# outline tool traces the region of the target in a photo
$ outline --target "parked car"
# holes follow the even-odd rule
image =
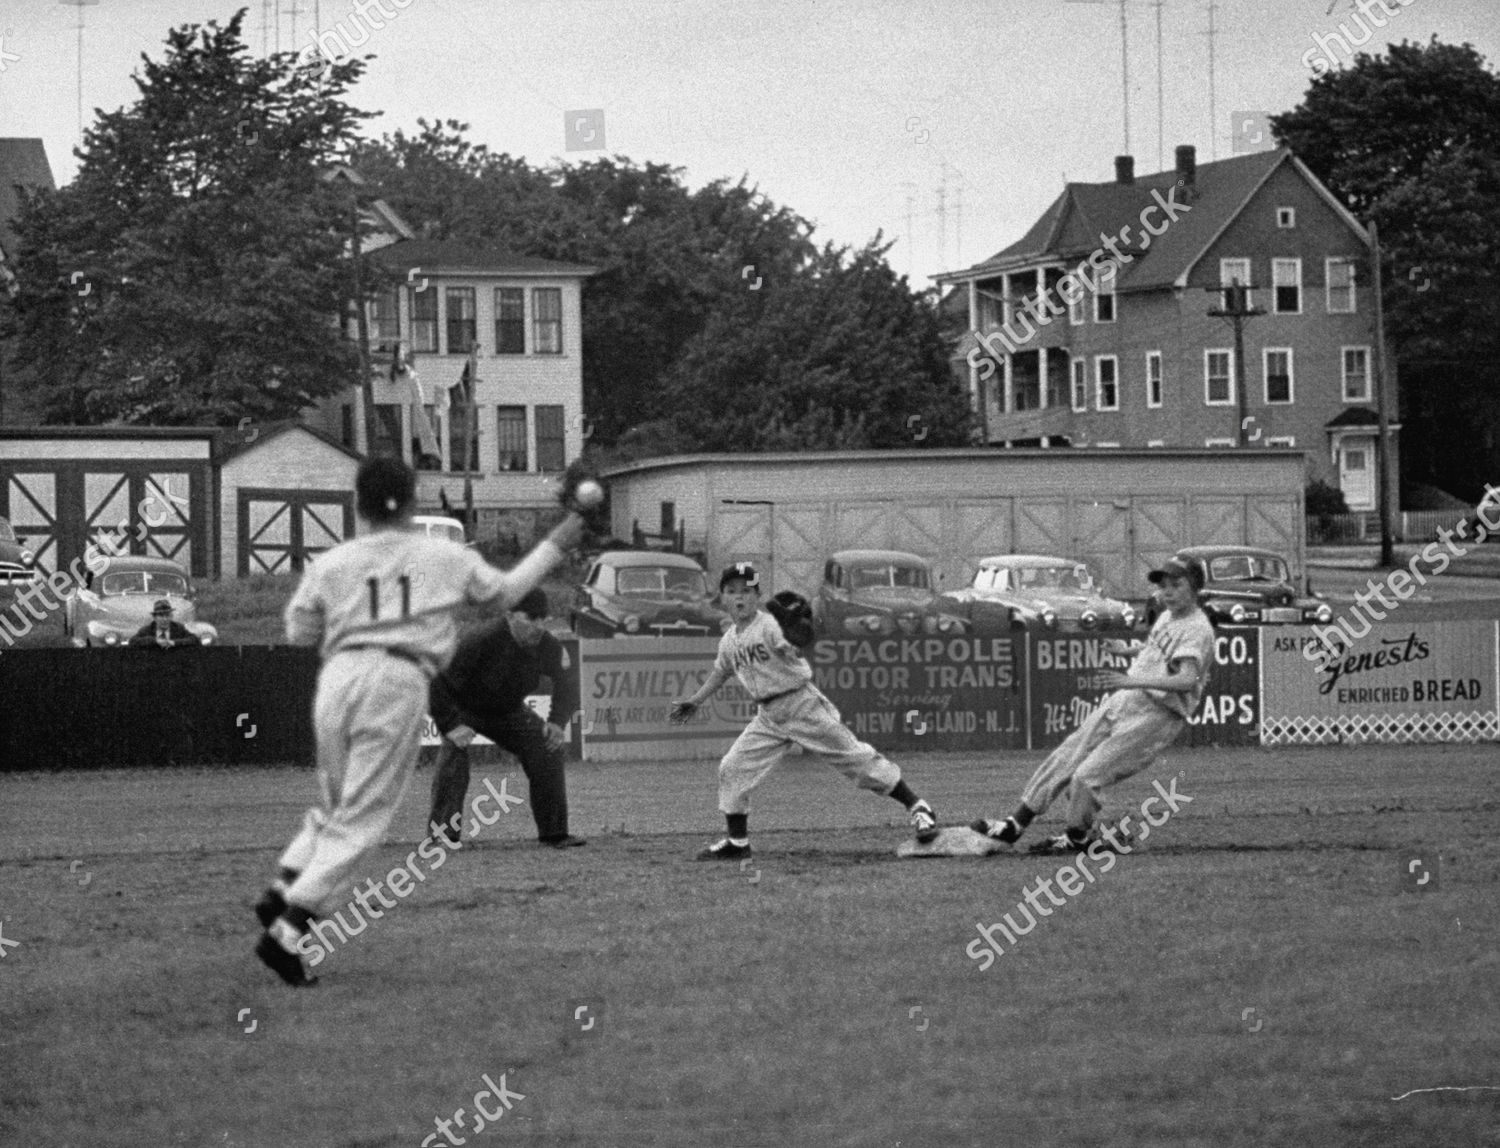
[[[431,537],[447,538],[460,544],[472,546],[466,539],[464,523],[456,519],[445,515],[414,515],[412,521],[414,525],[424,530]]]
[[[0,516],[0,585],[19,585],[31,583],[39,577],[34,552],[27,547],[25,540],[18,537],[9,521]]]
[[[1214,624],[1289,624],[1326,623],[1332,619],[1332,607],[1320,597],[1299,595],[1285,557],[1262,547],[1226,546],[1187,547],[1175,553],[1176,560],[1197,565],[1204,574],[1205,584],[1199,601]],[[1159,592],[1153,592],[1148,604],[1148,619],[1153,622],[1162,610]]]
[[[973,604],[976,610],[983,607],[1009,609],[1013,627],[1091,631],[1127,631],[1134,628],[1137,618],[1135,609],[1126,602],[1104,595],[1102,581],[1086,563],[1062,557],[1039,555],[1004,555],[981,558],[971,586],[950,596],[957,600]]]
[[[64,633],[76,647],[124,645],[152,619],[153,604],[163,599],[173,606],[174,618],[206,645],[218,639],[216,628],[196,619],[196,597],[186,570],[174,561],[156,557],[125,555],[110,557],[100,569],[89,568],[85,585],[66,594],[64,605]]]
[[[927,559],[907,552],[880,550],[845,550],[834,553],[825,563],[824,578],[812,606],[819,631],[834,634],[963,634],[969,630],[968,620],[935,589],[931,566]]]
[[[599,554],[593,561],[577,593],[570,617],[574,631],[581,637],[720,635],[728,621],[728,614],[716,605],[717,592],[711,590],[703,567],[685,555],[652,551],[611,550]]]

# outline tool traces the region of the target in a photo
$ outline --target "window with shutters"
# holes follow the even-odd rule
[[[524,471],[528,469],[526,410],[525,406],[500,406],[497,411],[498,421],[497,431],[498,469],[503,472]]]
[[[525,354],[524,292],[522,288],[499,287],[494,290],[495,319],[495,343],[497,354]]]
[[[533,288],[534,329],[534,352],[540,354],[562,354],[562,338],[561,288]]]
[[[466,287],[449,287],[445,292],[447,339],[447,354],[468,354],[477,341],[477,327],[475,289]]]
[[[566,467],[564,427],[564,408],[560,405],[540,405],[535,408],[538,471],[563,471]]]

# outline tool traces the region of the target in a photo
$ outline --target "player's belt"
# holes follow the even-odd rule
[[[419,656],[407,650],[398,648],[378,645],[357,645],[348,647],[344,649],[361,651],[370,650],[378,651],[388,655],[411,663],[419,668],[425,674],[431,678],[432,672],[428,662]]]
[[[781,699],[792,695],[804,689],[808,683],[802,683],[796,687],[761,698],[756,699],[757,705],[764,706]]]

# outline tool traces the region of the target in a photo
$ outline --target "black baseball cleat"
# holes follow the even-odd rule
[[[307,973],[295,946],[301,935],[288,921],[278,918],[262,936],[255,949],[256,956],[291,987],[309,987],[318,983],[318,978]]]
[[[735,860],[751,857],[752,849],[748,843],[738,844],[726,838],[700,852],[696,859],[700,861],[727,860]]]
[[[924,845],[938,838],[939,830],[933,809],[926,800],[922,798],[909,808],[909,819],[915,831],[916,840]]]
[[[550,837],[538,839],[541,844],[559,849],[578,847],[586,845],[586,840],[569,834],[565,834],[559,837]]]
[[[997,820],[980,818],[970,823],[970,828],[996,841],[1007,844],[1014,844],[1021,835],[1021,829],[1013,817]]]
[[[287,909],[287,903],[281,893],[273,888],[268,888],[256,904],[254,910],[262,927],[267,929]]]

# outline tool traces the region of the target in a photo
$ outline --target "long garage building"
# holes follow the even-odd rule
[[[1284,554],[1298,574],[1304,573],[1306,461],[1302,451],[1258,448],[1241,450],[991,450],[951,449],[773,454],[702,454],[643,460],[608,472],[613,532],[628,539],[635,528],[653,534],[682,534],[687,551],[701,553],[711,574],[730,562],[749,559],[764,572],[763,594],[787,588],[812,593],[820,582],[827,555],[847,548],[888,548],[913,552],[932,560],[946,590],[968,584],[982,556],[1039,552],[1090,560],[1122,594],[1145,596],[1147,572],[1181,545],[1238,544],[1268,547]]]

